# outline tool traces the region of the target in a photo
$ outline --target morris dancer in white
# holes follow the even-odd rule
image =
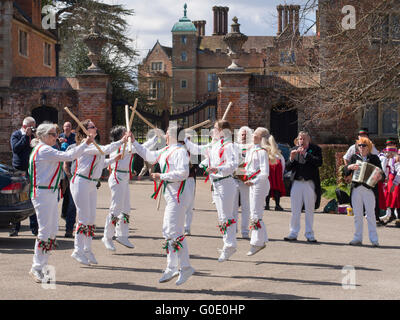
[[[80,263],[87,265],[92,264],[98,264],[91,249],[92,238],[94,237],[96,213],[97,191],[96,185],[100,178],[103,170],[108,164],[105,159],[105,155],[101,155],[98,149],[93,146],[91,146],[76,160],[74,174],[71,180],[71,193],[77,209],[77,217],[78,221],[75,235],[74,250],[71,257]],[[100,147],[104,154],[109,154],[118,149],[122,144],[128,140],[129,133],[124,136],[120,141],[114,142],[108,145]],[[92,136],[97,136],[97,129],[91,120],[85,120],[82,124]],[[83,134],[82,129],[79,129],[76,136],[76,144],[80,145]]]
[[[48,262],[49,255],[51,250],[55,249],[56,245],[55,239],[58,229],[58,192],[62,167],[61,161],[71,161],[81,155],[85,150],[89,144],[93,142],[93,136],[83,140],[80,146],[67,152],[62,152],[52,148],[56,143],[57,138],[56,127],[52,124],[41,124],[37,129],[36,134],[37,138],[32,140],[31,144],[34,148],[30,156],[29,167],[29,173],[31,181],[31,199],[36,212],[39,226],[38,235],[35,244],[33,262],[30,274],[34,279],[38,283],[42,282],[44,277],[43,271]]]
[[[249,149],[246,155],[246,180],[245,184],[250,187],[250,220],[251,218],[250,229],[252,230],[250,244],[250,249],[247,255],[250,256],[254,255],[265,247],[265,243],[268,242],[268,238],[266,228],[264,222],[262,221],[264,209],[264,201],[269,192],[270,185],[268,177],[269,175],[269,161],[267,147],[269,146],[267,141],[270,135],[268,129],[259,127],[253,134],[253,141],[254,145]]]
[[[115,251],[116,249],[112,241],[112,237],[116,234],[116,241],[129,248],[134,248],[134,245],[128,240],[129,234],[130,211],[131,209],[129,191],[129,180],[133,177],[135,156],[136,150],[132,146],[132,153],[128,153],[128,148],[126,148],[124,157],[109,166],[110,172],[108,183],[111,190],[111,199],[110,212],[106,219],[104,230],[104,235],[102,239],[105,246],[108,250]],[[111,137],[112,141],[119,141],[126,133],[126,127],[122,126],[117,126],[111,129]],[[148,140],[143,146],[150,148],[157,143],[158,137],[155,135],[152,139]],[[121,146],[109,156],[113,158],[122,153],[123,146]]]
[[[217,141],[211,144],[211,149],[207,148],[202,148],[202,154],[206,156],[209,161],[207,171],[209,173],[213,188],[213,198],[218,212],[219,228],[223,236],[224,246],[218,261],[223,262],[229,259],[236,251],[237,244],[236,237],[236,228],[232,227],[236,222],[234,218],[234,203],[236,196],[237,186],[233,178],[233,174],[237,167],[238,162],[233,144],[231,140],[231,127],[228,121],[224,120],[217,120],[214,126],[214,134]],[[198,146],[186,139],[185,143],[189,151],[194,154]]]
[[[166,282],[179,275],[176,285],[182,285],[195,272],[190,263],[188,245],[184,233],[184,229],[185,213],[193,195],[194,190],[185,185],[185,181],[189,175],[189,156],[187,151],[183,145],[178,142],[179,133],[184,129],[172,127],[167,130],[166,137],[167,146],[161,150],[155,151],[150,151],[135,141],[133,143],[137,153],[146,161],[153,163],[159,162],[162,173],[152,173],[152,178],[155,180],[155,191],[152,197],[156,199],[160,192],[163,192],[166,203],[163,222],[163,235],[165,239],[163,247],[167,253],[167,266],[162,276],[159,281],[161,283]],[[156,182],[161,180],[158,186]]]
[[[244,183],[243,179],[243,175],[235,175],[234,177],[237,183],[238,187],[238,191],[236,194],[237,196],[234,203],[234,210],[235,218],[238,222],[239,210],[239,196],[240,194],[241,217],[241,233],[243,238],[249,239],[249,218],[250,220],[249,186]],[[249,127],[245,126],[240,128],[237,137],[238,142],[233,144],[237,149],[236,151],[238,155],[238,161],[239,169],[246,170],[243,168],[245,165],[245,160],[248,149],[251,147],[251,137],[252,131]]]

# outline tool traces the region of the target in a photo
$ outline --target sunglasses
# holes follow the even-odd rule
[[[367,147],[367,144],[358,144],[358,147]]]
[[[90,126],[92,127],[88,127],[87,129],[98,129],[94,126]]]
[[[50,135],[54,137],[57,137],[57,133],[49,132],[48,135]]]

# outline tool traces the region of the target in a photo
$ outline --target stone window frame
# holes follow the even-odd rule
[[[18,30],[18,52],[20,56],[25,58],[29,58],[29,35],[28,31],[20,28]],[[22,33],[26,34],[26,54],[25,53],[21,51],[21,35]]]
[[[152,61],[151,64],[151,71],[153,72],[162,71],[163,69],[163,65],[164,65],[163,61]],[[155,68],[152,67],[155,66]]]
[[[217,73],[207,73],[207,92],[217,92],[218,90],[218,78],[216,74]],[[210,75],[211,76],[214,75],[214,78],[210,79]],[[211,85],[211,90],[210,88]]]
[[[51,68],[52,66],[52,58],[51,54],[52,50],[52,45],[49,43],[45,41],[43,45],[43,65],[46,67]],[[48,62],[50,63],[47,63]]]
[[[182,51],[180,57],[181,55],[181,60],[182,62],[186,62],[187,60],[187,53],[184,51]]]
[[[181,79],[180,82],[180,88],[183,89],[187,89],[188,87],[188,81],[185,79]],[[183,85],[184,84],[186,85]]]
[[[382,101],[370,104],[370,106],[377,109],[373,112],[376,112],[378,116],[376,120],[377,132],[370,132],[370,136],[374,138],[384,138],[396,136],[398,135],[398,131],[400,127],[400,100],[395,98],[390,99],[386,99]],[[394,132],[384,133],[384,115],[387,110],[387,105],[394,105],[395,109],[397,118],[397,127]],[[368,126],[363,123],[365,113],[362,113],[360,119],[361,117],[361,127],[365,127],[369,129]]]
[[[372,25],[371,30],[371,40],[372,44],[387,43],[395,45],[400,45],[400,38],[393,38],[393,33],[394,33],[393,29],[396,27],[393,22],[395,16],[397,16],[398,22],[397,28],[400,28],[400,10],[394,10],[389,13],[383,12],[377,13],[382,20],[379,30],[379,36]],[[398,29],[397,32],[400,36],[400,32]],[[388,30],[384,30],[386,24],[387,24],[386,29]],[[375,16],[372,18],[376,18],[376,14]]]
[[[182,35],[181,38],[181,44],[186,45],[187,43],[187,36],[186,35]]]
[[[161,80],[155,79],[151,79],[149,82],[149,92],[148,97],[149,95],[149,100],[156,100],[163,99],[165,95],[164,92],[164,90],[165,86],[163,81]]]

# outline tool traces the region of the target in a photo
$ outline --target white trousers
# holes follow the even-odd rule
[[[185,214],[185,218],[184,229],[188,229],[190,230],[193,217],[193,211],[195,195],[195,181],[193,177],[188,177],[190,178],[187,178],[185,186],[185,191],[191,192],[189,193],[193,195],[192,196],[191,198],[188,202],[188,207]],[[187,187],[188,189],[187,191],[186,189]]]
[[[310,180],[304,181],[295,180],[292,186],[290,195],[291,201],[292,215],[290,223],[290,237],[297,237],[300,230],[300,219],[303,203],[305,208],[305,238],[314,238],[313,225],[314,213],[316,197],[314,182]]]
[[[234,219],[234,202],[237,197],[236,193],[238,192],[237,184],[233,178],[230,177],[213,183],[213,197],[216,207],[218,214],[218,219],[220,224],[226,223],[230,220]],[[236,233],[236,229],[235,225],[230,225],[226,230],[226,232],[223,236],[224,249],[228,247],[237,247]]]
[[[97,190],[95,181],[92,181],[76,176],[74,181],[71,185],[70,188],[73,199],[76,206],[77,216],[77,231],[78,231],[80,226],[85,226],[83,228],[94,227],[96,216]],[[87,232],[85,235],[84,233],[76,232],[75,237],[74,246],[74,250],[82,255],[86,251],[91,251],[92,236]]]
[[[351,199],[354,215],[355,231],[354,236],[354,240],[358,241],[362,241],[363,237],[363,219],[364,207],[365,209],[366,217],[368,225],[369,236],[370,242],[377,242],[378,238],[376,225],[375,210],[375,197],[373,191],[363,186],[358,186],[352,190],[352,195]]]
[[[50,252],[39,248],[39,240],[48,243],[49,239],[55,240],[58,230],[58,203],[57,199],[58,195],[57,191],[53,192],[53,190],[41,189],[36,189],[36,197],[32,201],[37,217],[38,223],[38,235],[35,244],[32,268],[40,272],[47,265]]]
[[[254,222],[259,221],[260,228],[253,228],[251,235],[250,244],[257,246],[263,246],[268,240],[267,232],[265,224],[262,220],[264,212],[265,199],[269,192],[270,188],[270,184],[268,179],[260,181],[256,184],[252,185],[249,189],[250,207],[250,220]]]
[[[106,221],[104,229],[104,238],[111,239],[114,235],[114,234],[118,237],[129,237],[129,225],[124,218],[129,218],[131,207],[130,203],[129,182],[129,173],[117,173],[118,183],[115,177],[113,172],[109,177],[108,182],[111,192],[111,197],[110,212],[106,218]],[[113,222],[117,221],[114,225]]]
[[[185,214],[188,209],[189,203],[192,203],[194,184],[186,184],[183,192],[179,197],[179,203],[177,197],[179,188],[181,183],[179,182],[172,183],[169,183],[165,189],[164,197],[166,204],[163,221],[163,236],[168,243],[167,262],[167,266],[166,270],[176,270],[180,268],[190,267],[190,263],[188,245],[185,237],[182,242],[180,240],[181,246],[178,251],[173,245],[176,240],[184,234],[184,230]]]
[[[239,221],[239,195],[240,193],[241,213],[241,233],[248,233],[249,231],[250,208],[250,190],[249,186],[246,186],[243,181],[236,179],[235,180],[238,186],[238,192],[236,192],[236,197],[234,201],[234,217],[236,221]],[[236,230],[239,228],[238,225],[235,225]]]

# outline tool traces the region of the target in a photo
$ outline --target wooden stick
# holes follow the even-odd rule
[[[64,110],[77,122],[78,126],[82,129],[84,133],[88,136],[90,135],[86,128],[83,125],[75,115],[70,111],[68,107],[65,107]],[[93,143],[98,150],[103,156],[104,154],[104,153],[97,143],[94,140]]]
[[[225,120],[230,109],[232,105],[232,102],[229,102],[227,109],[226,109],[222,118],[222,120]]]
[[[138,117],[150,127],[153,129],[154,129],[158,128],[152,124],[145,118],[136,110],[136,113]],[[133,109],[132,106],[131,109]]]
[[[160,207],[161,197],[162,197],[161,190],[160,191],[160,192],[158,196],[157,203],[157,211],[158,211]]]
[[[186,130],[190,129],[193,130],[198,128],[209,124],[210,122],[211,124],[211,120],[208,119],[208,120],[202,122],[192,126],[186,129]]]
[[[131,130],[132,125],[136,109],[138,100],[136,97],[134,104],[133,110],[130,117],[129,121],[129,125],[127,119],[127,132],[130,132]],[[132,150],[132,140],[129,136],[128,141],[128,150],[131,154]],[[125,142],[124,144],[122,158],[123,158],[125,154],[126,144]],[[129,113],[128,107],[126,104],[125,108],[126,107],[125,111],[126,113],[126,120],[127,118],[127,112]]]

